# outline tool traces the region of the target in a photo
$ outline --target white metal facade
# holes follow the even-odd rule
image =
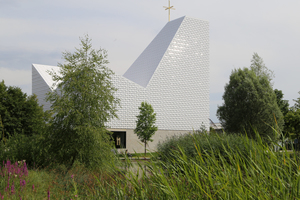
[[[119,119],[114,119],[106,125],[111,128],[118,129],[134,129],[136,125],[136,117],[139,111],[138,108],[142,101],[146,101],[152,105],[157,115],[156,124],[159,130],[189,130],[198,129],[202,123],[208,128],[209,126],[209,22],[189,17],[183,17],[169,22],[166,25],[125,73],[124,76],[114,75],[112,80],[116,88],[119,88],[115,96],[121,100],[121,106],[117,112]],[[32,73],[32,90],[38,97],[40,104],[45,104],[45,109],[49,109],[50,105],[43,101],[45,92],[49,90],[52,84],[46,71],[50,68],[57,70],[57,67],[33,64]]]
[[[38,100],[40,105],[44,105],[43,106],[44,111],[49,110],[51,105],[50,103],[45,100],[46,96],[46,92],[47,93],[50,91],[53,84],[54,83],[51,76],[49,74],[50,71],[54,71],[58,73],[59,71],[59,67],[54,66],[42,65],[36,64],[32,64],[32,93],[37,95]]]

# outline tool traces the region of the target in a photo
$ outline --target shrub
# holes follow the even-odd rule
[[[249,139],[245,136],[234,134],[225,134],[212,133],[208,134],[204,132],[195,131],[197,132],[180,135],[176,135],[169,138],[162,143],[158,143],[158,151],[162,158],[162,160],[170,160],[166,158],[174,157],[174,151],[182,151],[188,158],[192,159],[200,154],[204,156],[213,156],[217,158],[221,155],[228,160],[228,152],[234,154],[236,153],[244,157],[248,157],[251,151],[255,149],[257,142]]]
[[[9,137],[9,139],[6,139],[5,144],[2,140],[0,143],[0,149],[1,147],[0,156],[0,160],[4,161],[5,160],[10,160],[14,162],[22,160],[26,160],[27,165],[31,167],[36,166],[43,166],[44,163],[47,158],[47,148],[43,134],[38,134],[28,135],[16,133],[15,134]]]

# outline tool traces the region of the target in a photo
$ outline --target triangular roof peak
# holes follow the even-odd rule
[[[46,65],[36,64],[32,64],[32,65],[35,69],[40,75],[49,87],[49,88],[53,88],[52,87],[54,83],[54,82],[51,75],[47,72],[52,71],[53,71],[59,74],[60,68],[61,67]]]

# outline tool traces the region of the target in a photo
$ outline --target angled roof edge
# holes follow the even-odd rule
[[[186,16],[178,18],[167,23],[146,48],[135,61],[130,67],[123,75],[126,78],[145,88],[151,80],[153,75],[169,47],[174,37],[178,31],[180,27]]]
[[[144,89],[146,88],[138,84],[127,78],[122,75],[118,74],[115,73],[113,76],[118,77],[118,78],[128,82],[129,83],[136,86],[138,88]]]
[[[47,65],[36,64],[32,64],[32,65],[44,80],[49,87],[50,88],[52,89],[52,87],[54,83],[53,79],[52,81],[52,77],[48,72],[48,71],[52,71],[52,70],[57,73],[59,73],[60,67]]]
[[[36,64],[32,64],[32,66],[39,74],[51,90],[54,83],[53,79],[52,81],[52,76],[47,72],[49,71],[53,71],[59,74],[60,72],[60,67],[47,65]],[[113,77],[114,76],[129,82],[130,83],[137,86],[138,87],[145,88],[126,78],[121,75],[114,73]],[[57,88],[53,88],[54,90]]]
[[[208,22],[210,22],[208,20],[204,20],[199,18],[188,16],[184,16],[185,18],[189,18],[203,21]]]

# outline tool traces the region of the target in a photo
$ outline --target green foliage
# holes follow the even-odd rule
[[[11,136],[15,133],[23,133],[27,136],[40,133],[40,131],[44,129],[45,125],[45,120],[47,116],[44,112],[42,107],[38,105],[38,101],[35,95],[26,96],[28,95],[22,92],[20,88],[11,86],[7,87],[3,80],[0,84],[0,138]]]
[[[113,71],[106,67],[108,63],[106,51],[102,49],[96,50],[92,48],[91,40],[87,36],[81,39],[81,47],[77,49],[74,53],[66,52],[62,54],[66,64],[57,64],[60,68],[59,74],[52,72],[53,79],[56,83],[53,87],[54,91],[47,94],[47,100],[51,102],[51,111],[55,114],[50,124],[49,134],[47,138],[50,145],[50,160],[70,167],[76,160],[90,167],[102,166],[110,161],[112,156],[111,150],[112,144],[110,141],[111,134],[105,128],[105,123],[114,117],[117,117],[116,113],[119,100],[114,97],[116,89],[111,82]]]
[[[284,117],[285,125],[285,130],[286,136],[287,136],[291,139],[295,139],[297,138],[299,142],[300,140],[300,102],[300,98],[296,98],[298,99],[294,99],[295,103],[294,106],[290,107],[288,112],[287,113]],[[300,95],[300,92],[299,93]]]
[[[289,105],[288,100],[283,100],[283,94],[281,90],[275,89],[274,91],[276,95],[277,103],[277,104],[281,111],[284,117],[289,111]]]
[[[145,156],[146,154],[146,145],[148,141],[153,141],[151,138],[155,133],[157,131],[157,127],[155,126],[156,116],[156,112],[155,114],[153,108],[150,103],[149,105],[147,102],[142,102],[140,107],[139,108],[140,112],[138,116],[137,115],[136,127],[134,131],[134,133],[138,135],[139,140],[145,144]]]
[[[0,160],[9,160],[13,162],[13,163],[18,161],[25,160],[26,160],[27,165],[31,167],[35,165],[38,166],[42,166],[45,159],[46,161],[47,157],[47,152],[44,151],[48,148],[46,148],[44,141],[43,133],[38,134],[34,134],[29,136],[28,135],[16,133],[7,139],[4,146],[4,142],[0,142],[0,147],[2,151],[0,153]]]
[[[257,143],[245,137],[240,137],[241,143],[249,143],[253,142],[254,148],[250,146],[246,146],[248,153],[246,158],[241,154],[232,146],[228,147],[226,152],[218,157],[218,158],[206,151],[199,150],[193,159],[189,158],[183,149],[174,150],[172,156],[166,158],[167,160],[151,162],[133,162],[129,171],[123,171],[120,175],[119,171],[103,176],[95,176],[97,181],[95,186],[91,188],[87,197],[97,199],[260,199],[296,199],[299,195],[299,160],[293,153],[292,155],[285,152],[276,152],[261,143]],[[198,139],[194,144],[198,149],[201,149]],[[173,167],[167,167],[167,163],[174,163]]]
[[[284,123],[282,114],[276,102],[276,96],[271,86],[270,85],[269,78],[265,75],[258,77],[253,70],[245,69],[236,69],[232,71],[229,83],[225,85],[225,90],[223,97],[224,102],[223,105],[218,107],[217,115],[226,132],[233,133],[247,133],[249,137],[254,138],[255,136],[255,130],[258,130],[264,140],[275,139],[279,136],[274,133],[274,129],[271,127],[278,127],[281,131]]]
[[[167,199],[255,199],[259,200],[272,199],[298,199],[300,195],[300,158],[298,153],[285,151],[277,152],[260,142],[256,142],[246,137],[238,136],[235,142],[233,135],[228,135],[228,144],[224,143],[224,153],[215,152],[216,143],[222,141],[222,137],[227,137],[226,133],[220,137],[216,135],[205,138],[201,135],[202,139],[210,141],[203,151],[202,140],[194,140],[193,145],[197,153],[191,159],[179,145],[177,150],[168,150],[173,153],[161,160],[133,162],[126,160],[128,167],[106,171],[96,171],[88,169],[77,163],[70,169],[62,165],[52,170],[29,170],[28,176],[11,178],[8,182],[8,174],[0,180],[0,191],[4,198],[15,199],[45,199],[49,190],[51,199]],[[246,154],[239,153],[241,145],[230,145],[231,141],[234,143],[249,144],[244,146]],[[7,191],[7,182],[15,183],[15,193],[11,193],[10,187]],[[20,186],[19,179],[26,180],[26,186]]]
[[[267,78],[270,83],[275,76],[274,77],[274,72],[267,68],[264,63],[262,58],[256,53],[254,53],[252,57],[251,62],[250,69],[254,72],[257,77],[263,77]]]
[[[63,165],[58,166],[54,169],[42,169],[32,168],[28,171],[28,175],[20,175],[23,170],[17,170],[21,167],[16,167],[16,164],[12,163],[14,170],[9,173],[5,173],[4,176],[1,172],[8,171],[4,166],[1,166],[2,162],[1,161],[0,167],[0,200],[3,195],[5,197],[2,199],[30,199],[34,200],[47,199],[93,199],[91,191],[95,190],[97,187],[95,176],[101,177],[101,172],[96,170],[92,170],[88,169],[81,165],[77,163],[69,170]],[[12,192],[12,185],[14,185],[14,192]],[[49,197],[47,198],[48,194],[47,194],[49,190]]]
[[[300,109],[300,97],[296,98],[298,99],[294,99],[295,103],[293,107],[291,108],[295,110]],[[298,92],[299,93],[300,95],[300,92]]]
[[[232,151],[231,153],[241,154],[245,157],[249,156],[250,151],[248,150],[255,148],[256,143],[251,140],[245,140],[245,136],[233,134],[204,133],[198,132],[193,133],[186,134],[180,135],[176,135],[169,138],[165,142],[159,143],[157,149],[163,160],[169,160],[169,158],[175,156],[174,151],[178,152],[183,151],[188,158],[193,159],[197,157],[199,153],[210,156],[217,157],[221,155],[226,158],[228,151]]]
[[[285,121],[285,130],[293,139],[296,138],[300,141],[300,109],[296,109],[298,110],[291,110],[286,114],[284,119]]]

